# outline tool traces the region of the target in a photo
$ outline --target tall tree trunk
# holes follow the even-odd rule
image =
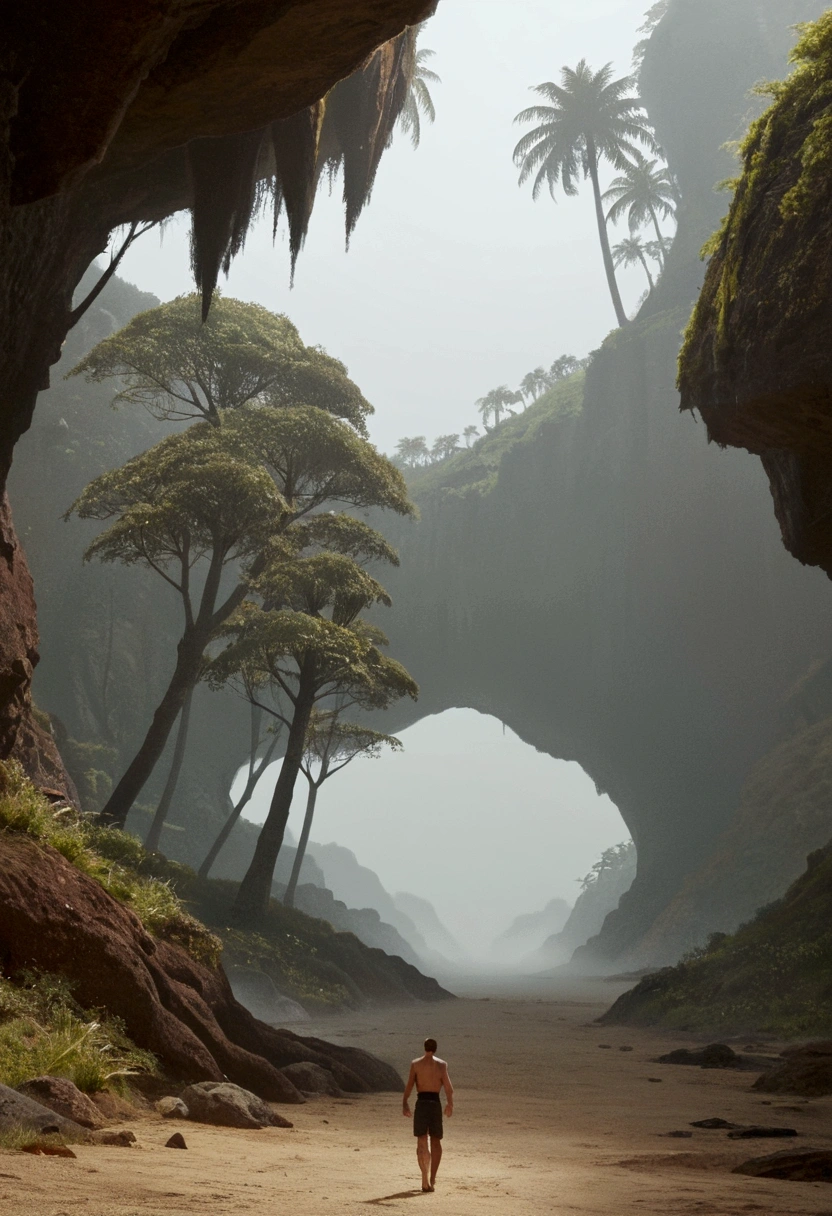
[[[101,818],[110,825],[123,828],[130,810],[162,754],[177,718],[190,691],[198,679],[202,657],[208,638],[190,629],[180,641],[177,648],[177,662],[167,689],[154,714],[151,724],[141,745],[132,761],[116,786],[101,813]]]
[[[283,902],[286,907],[294,907],[294,899],[308,843],[315,810],[316,801],[320,784],[308,779],[309,787],[305,816],[290,879],[284,897]]]
[[[178,781],[187,746],[190,716],[194,690],[193,685],[188,691],[182,708],[175,746],[168,777],[145,842],[146,849],[152,853],[160,851],[161,833],[167,818]]]
[[[240,885],[234,905],[234,915],[242,921],[253,921],[265,913],[268,908],[275,866],[282,845],[290,811],[295,784],[302,763],[306,734],[314,703],[314,660],[306,660],[302,666],[292,722],[289,732],[286,750],[271,802],[269,813],[261,831],[250,866]]]
[[[590,176],[592,182],[599,238],[601,245],[605,271],[612,300],[619,326],[624,327],[628,321],[619,290],[610,246],[599,181],[597,153],[593,142],[587,138],[587,150]]]
[[[652,292],[655,285],[646,260],[643,254],[640,254],[639,257],[648,279],[650,292]]]
[[[649,209],[656,233],[658,246],[660,264],[663,269],[665,262],[665,258],[663,242],[663,237],[654,208],[650,205]]]
[[[218,856],[229,837],[243,810],[250,800],[259,781],[271,761],[277,746],[279,736],[275,734],[259,763],[255,765],[254,759],[259,739],[254,740],[246,785],[240,798],[233,807],[198,871],[200,877],[207,878]],[[260,712],[252,706],[253,714]]]

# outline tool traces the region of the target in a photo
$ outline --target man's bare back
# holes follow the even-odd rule
[[[444,1086],[448,1073],[448,1067],[446,1062],[432,1053],[425,1053],[423,1056],[411,1062],[411,1072],[414,1077],[417,1092],[432,1092],[439,1093]]]
[[[415,1086],[417,1093],[417,1101],[414,1116],[414,1134],[417,1138],[417,1158],[422,1175],[422,1191],[433,1191],[437,1172],[442,1154],[442,1141],[443,1131],[440,1092],[444,1089],[447,1102],[444,1114],[450,1117],[453,1113],[453,1087],[450,1080],[447,1063],[435,1055],[436,1043],[432,1038],[425,1041],[425,1055],[412,1061],[403,1100],[403,1116],[410,1118],[411,1114],[408,1100]]]

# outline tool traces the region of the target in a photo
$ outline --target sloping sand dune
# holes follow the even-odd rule
[[[689,1129],[690,1121],[717,1115],[738,1123],[768,1123],[795,1126],[802,1135],[788,1145],[832,1147],[832,1100],[767,1102],[749,1090],[754,1075],[654,1065],[649,1058],[691,1039],[618,1028],[599,1029],[591,1022],[621,990],[601,982],[544,996],[469,998],[443,1004],[364,1014],[314,1027],[314,1032],[370,1049],[404,1069],[427,1033],[436,1036],[457,1090],[457,1113],[446,1124],[445,1154],[435,1194],[421,1195],[413,1139],[396,1094],[312,1100],[305,1107],[282,1108],[295,1122],[294,1130],[229,1131],[144,1117],[130,1124],[139,1141],[132,1149],[80,1147],[75,1161],[0,1153],[0,1212],[5,1216],[219,1216],[234,1213],[276,1216],[358,1215],[376,1207],[409,1214],[426,1209],[447,1216],[554,1216],[563,1213],[657,1216],[724,1216],[754,1212],[791,1216],[832,1216],[832,1185],[765,1181],[730,1174],[732,1164],[784,1146],[780,1141],[732,1142],[721,1132]],[[162,1146],[173,1130],[184,1131],[188,1152],[168,1150]],[[693,1130],[692,1138],[666,1138],[674,1130]]]

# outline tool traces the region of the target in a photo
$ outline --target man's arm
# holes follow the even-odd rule
[[[454,1090],[450,1079],[447,1065],[445,1065],[443,1073],[442,1082],[445,1091],[447,1102],[445,1113],[450,1117],[453,1113],[454,1104],[453,1100]]]
[[[405,1117],[411,1116],[408,1100],[416,1081],[416,1074],[415,1065],[411,1064],[409,1075],[403,1098],[403,1108],[402,1112]]]

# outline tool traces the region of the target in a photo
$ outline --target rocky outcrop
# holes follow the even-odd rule
[[[170,1074],[192,1082],[229,1080],[269,1100],[300,1102],[303,1097],[279,1069],[292,1063],[310,1061],[334,1071],[343,1089],[400,1088],[401,1082],[394,1069],[360,1051],[337,1046],[330,1057],[326,1043],[281,1032],[256,1020],[233,996],[224,972],[199,964],[178,946],[150,937],[133,913],[52,849],[19,836],[0,834],[0,960],[7,976],[26,968],[63,974],[72,982],[74,998],[85,1008],[103,1008],[122,1020],[129,1035],[138,1045],[155,1053]]]
[[[809,856],[807,869],[780,900],[761,910],[733,935],[713,934],[706,947],[693,952],[678,964],[648,975],[622,996],[600,1020],[604,1024],[663,1026],[704,1034],[741,1035],[762,1032],[790,1039],[823,1036],[827,1041],[786,1053],[785,1064],[770,1071],[757,1084],[757,1088],[778,1092],[795,1086],[816,1087],[815,1093],[832,1092],[832,1045],[828,1041],[832,1027],[828,999],[832,980],[832,845]]]
[[[236,1085],[223,1081],[195,1083],[185,1088],[180,1099],[188,1111],[188,1118],[197,1122],[220,1126],[248,1129],[259,1129],[269,1126],[292,1127],[291,1123],[278,1115],[261,1099],[254,1094]]]
[[[30,1128],[41,1134],[66,1133],[74,1136],[83,1133],[80,1125],[55,1112],[37,1100],[0,1083],[0,1129],[12,1129],[20,1127]]]
[[[18,1086],[18,1092],[40,1103],[56,1113],[80,1126],[95,1130],[103,1127],[104,1123],[99,1110],[88,1096],[79,1090],[75,1084],[67,1078],[50,1076],[40,1076]]]
[[[773,92],[774,104],[755,124],[743,147],[743,168],[726,223],[718,239],[682,353],[680,375],[683,408],[700,411],[712,439],[759,454],[770,481],[775,509],[787,548],[804,563],[818,565],[832,576],[832,357],[829,350],[832,331],[832,201],[829,172],[832,161],[832,134],[827,99],[832,78],[832,15],[827,14],[803,33],[796,55],[797,71]]]

